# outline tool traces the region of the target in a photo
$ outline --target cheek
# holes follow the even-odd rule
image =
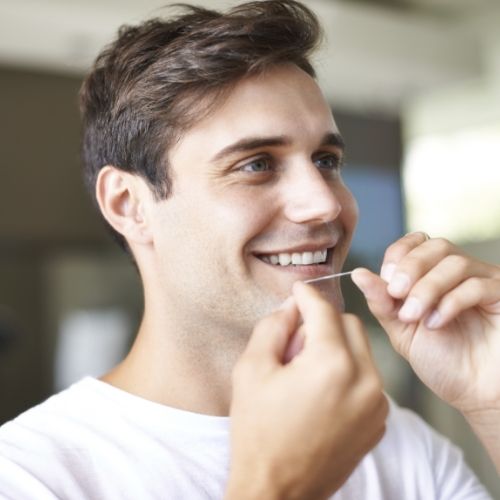
[[[224,199],[219,199],[218,203],[214,204],[214,208],[221,225],[222,230],[232,239],[237,238],[248,239],[262,231],[269,223],[273,216],[272,200],[267,196],[260,196],[254,192],[238,192],[234,196],[230,196]]]
[[[359,210],[356,200],[350,191],[345,187],[340,197],[342,208],[341,216],[347,233],[352,233],[357,225]]]

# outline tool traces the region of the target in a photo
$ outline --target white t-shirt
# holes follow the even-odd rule
[[[12,500],[96,499],[129,500],[170,499],[222,499],[228,474],[229,458],[229,418],[196,414],[168,407],[137,397],[96,379],[86,378],[0,427],[0,498]],[[385,436],[373,451],[367,455],[339,492],[334,495],[334,500],[491,499],[464,462],[461,453],[445,439],[437,434],[416,415],[391,403]]]

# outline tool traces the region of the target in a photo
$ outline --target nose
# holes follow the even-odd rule
[[[290,170],[285,189],[285,205],[284,209],[285,215],[290,221],[297,223],[324,223],[333,221],[338,217],[342,209],[341,201],[339,196],[342,184],[340,179],[331,180],[326,178],[316,166],[312,164],[306,168],[303,167]]]

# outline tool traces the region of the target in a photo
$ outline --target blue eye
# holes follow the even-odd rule
[[[246,172],[255,172],[253,173],[266,172],[272,169],[269,160],[265,158],[258,158],[242,166],[240,170]]]
[[[330,155],[325,155],[316,159],[315,163],[318,168],[325,170],[330,170],[334,171],[339,169],[341,165],[341,161],[337,155],[329,154]]]

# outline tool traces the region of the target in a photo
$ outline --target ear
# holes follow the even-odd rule
[[[153,240],[148,226],[145,208],[147,204],[147,197],[150,193],[144,181],[136,175],[131,174],[113,166],[108,165],[102,168],[98,176],[96,184],[96,196],[101,212],[108,223],[118,232],[125,237],[128,243],[147,244]]]

